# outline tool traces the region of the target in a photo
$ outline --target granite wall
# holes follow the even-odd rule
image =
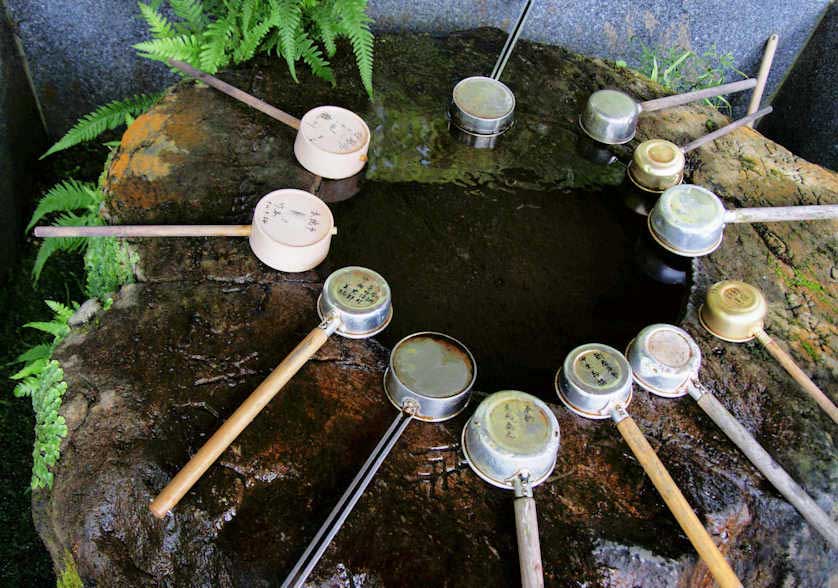
[[[555,43],[580,53],[620,59],[628,55],[630,38],[636,36],[651,44],[686,46],[701,52],[715,44],[720,50],[733,52],[736,62],[746,73],[756,72],[765,39],[773,32],[779,33],[781,40],[768,92],[773,94],[827,7],[830,0],[745,0],[737,3],[726,0],[682,0],[678,2],[658,0],[541,0],[536,3],[523,36],[532,40]],[[24,42],[51,134],[56,137],[68,128],[76,118],[104,102],[138,92],[159,89],[174,80],[162,66],[138,58],[129,46],[145,37],[144,27],[139,18],[135,0],[7,0]],[[404,29],[440,32],[484,26],[508,27],[518,12],[518,0],[370,0],[370,12],[380,30]]]

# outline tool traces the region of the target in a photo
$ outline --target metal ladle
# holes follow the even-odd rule
[[[389,400],[400,411],[396,417],[282,584],[282,588],[302,586],[343,524],[403,432],[414,419],[430,422],[446,421],[458,415],[467,405],[476,376],[476,363],[470,351],[460,342],[450,336],[434,332],[421,332],[407,336],[394,346],[384,378],[384,388]]]
[[[585,108],[579,118],[580,127],[590,137],[598,142],[606,144],[623,144],[632,140],[635,136],[638,119],[641,112],[650,112],[683,105],[704,99],[741,91],[753,88],[757,83],[756,79],[751,78],[714,87],[642,102],[638,102],[626,93],[611,89],[598,90],[588,98]]]
[[[582,417],[593,419],[612,419],[626,442],[696,550],[722,588],[741,587],[741,583],[652,448],[626,409],[632,398],[632,370],[626,358],[613,347],[592,343],[580,346],[570,352],[555,376],[555,387],[560,400],[573,412]]]
[[[744,117],[699,138],[681,147],[669,141],[661,139],[653,139],[642,142],[635,149],[627,170],[627,175],[634,185],[645,191],[659,193],[668,188],[681,183],[684,175],[685,159],[685,154],[730,133],[740,127],[745,126],[773,111],[773,107],[767,107],[753,114]]]
[[[697,344],[687,332],[675,326],[666,324],[654,324],[643,329],[629,345],[626,354],[633,371],[635,381],[642,387],[653,394],[667,398],[678,398],[688,394],[694,398],[702,409],[746,456],[753,464],[823,537],[827,539],[833,547],[838,547],[838,526],[765,450],[753,436],[725,408],[714,395],[699,382],[698,375],[701,362],[701,353]]]
[[[820,220],[838,218],[838,205],[820,205],[748,208],[726,210],[720,199],[711,191],[699,186],[690,184],[679,184],[664,191],[652,209],[647,220],[649,230],[653,238],[664,248],[676,254],[687,257],[696,257],[712,253],[721,245],[725,223],[745,223]]]
[[[725,341],[739,343],[757,338],[767,351],[773,356],[801,387],[830,417],[834,422],[838,423],[838,409],[820,388],[812,381],[794,361],[772,338],[764,329],[764,319],[767,313],[767,304],[762,292],[757,288],[742,281],[727,280],[714,283],[708,290],[705,302],[698,311],[701,324],[708,332]]]
[[[499,80],[527,19],[534,0],[525,0],[520,13],[509,35],[490,76],[473,76],[462,80],[455,85],[450,110],[450,121],[462,140],[471,146],[479,148],[493,148],[498,137],[508,131],[514,123],[515,97],[511,90]]]
[[[391,295],[389,285],[377,272],[361,267],[352,266],[339,269],[328,276],[316,306],[322,321],[284,359],[224,423],[177,474],[151,503],[150,508],[155,517],[162,518],[171,510],[227,448],[284,386],[326,342],[332,334],[336,333],[344,337],[358,339],[371,337],[386,328],[392,317]]]
[[[126,238],[147,237],[248,237],[250,246],[257,258],[273,269],[288,272],[299,272],[311,269],[320,264],[328,254],[332,237],[337,231],[331,211],[323,201],[311,193],[295,189],[284,189],[272,192],[260,199],[255,208],[252,225],[122,225],[100,226],[37,226],[34,231],[36,237],[52,238],[71,237],[122,237]]]
[[[366,163],[371,134],[366,122],[355,113],[337,106],[319,106],[307,112],[299,119],[219,79],[180,61],[169,60],[168,64],[214,88],[291,127],[297,131],[293,152],[301,165],[316,176],[331,179],[341,179],[350,177],[361,171]]]
[[[522,588],[541,588],[544,584],[536,508],[532,488],[546,480],[555,467],[560,441],[559,424],[554,414],[546,404],[534,396],[518,391],[500,391],[483,400],[465,426],[462,433],[463,451],[472,470],[485,481],[495,486],[514,491],[514,507]]]

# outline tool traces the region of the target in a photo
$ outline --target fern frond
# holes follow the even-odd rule
[[[170,22],[162,15],[158,11],[156,7],[142,2],[137,2],[142,16],[148,25],[152,35],[156,39],[162,39],[169,38],[175,35],[175,31]]]
[[[298,0],[281,0],[275,4],[271,3],[278,29],[280,42],[279,47],[282,55],[285,59],[292,77],[294,81],[298,81],[296,73],[295,63],[297,56],[297,52],[296,41],[301,23],[302,13],[301,7]]]
[[[242,3],[241,8],[239,13],[241,17],[241,29],[244,33],[251,29],[251,23],[257,14],[257,10],[259,6],[259,0],[244,0]]]
[[[125,123],[128,116],[137,116],[145,112],[160,99],[163,93],[136,95],[125,100],[116,100],[98,108],[93,112],[84,116],[56,143],[45,153],[40,157],[42,159],[54,153],[96,138],[104,132],[116,128]]]
[[[335,79],[334,74],[328,62],[324,57],[319,47],[308,36],[305,31],[300,30],[295,41],[298,53],[296,57],[301,58],[311,69],[315,75],[335,85]]]
[[[92,184],[69,179],[61,182],[53,187],[41,198],[25,231],[29,232],[35,224],[48,214],[56,212],[64,212],[85,209],[95,211],[103,200],[105,196]]]
[[[30,364],[36,361],[48,359],[51,355],[53,349],[53,345],[49,343],[43,343],[34,346],[22,353],[18,355],[12,363],[23,363]],[[21,374],[23,370],[10,377],[13,379],[21,379],[29,374]]]
[[[269,18],[265,18],[262,22],[252,27],[243,27],[244,32],[242,39],[235,51],[234,56],[234,62],[239,63],[251,59],[255,54],[260,45],[270,29],[274,26],[274,22]]]
[[[54,346],[50,344],[45,344],[49,348],[46,357],[42,357],[36,358],[25,365],[21,370],[10,376],[11,380],[23,380],[25,384],[26,378],[39,373],[45,368],[49,361]],[[18,385],[14,391],[15,397],[29,396],[27,387]]]
[[[202,37],[200,56],[200,67],[208,73],[213,74],[217,72],[219,68],[230,62],[226,55],[226,50],[231,31],[230,23],[225,19],[219,19],[209,24],[206,28]]]
[[[35,321],[24,324],[23,327],[30,328],[52,335],[56,338],[63,338],[69,331],[69,327],[65,324],[54,321]]]
[[[171,59],[183,61],[200,68],[200,57],[201,45],[198,36],[193,34],[185,34],[165,39],[157,39],[134,44],[133,48],[137,50],[141,57],[166,62]]]
[[[58,252],[78,252],[87,247],[89,240],[82,237],[62,237],[42,240],[32,269],[33,281],[37,283],[45,263],[52,255]],[[71,213],[64,213],[53,224],[59,226],[90,226],[102,224],[102,218],[93,213],[83,216],[78,216]]]
[[[368,25],[373,21],[366,13],[367,0],[340,0],[334,3],[334,10],[340,17],[340,31],[350,42],[352,46],[362,83],[370,98],[373,97],[372,77],[373,73],[373,35]]]
[[[53,320],[62,323],[67,324],[69,320],[74,314],[76,309],[70,307],[62,303],[51,300],[44,300],[45,304],[52,310],[54,316]]]
[[[331,7],[323,5],[317,7],[312,11],[311,16],[327,55],[330,58],[336,54],[337,48],[336,41],[338,33]]]
[[[201,0],[169,0],[169,3],[175,15],[186,22],[189,26],[192,32],[198,32],[206,25],[206,21]]]

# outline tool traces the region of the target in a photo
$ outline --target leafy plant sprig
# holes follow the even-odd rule
[[[148,25],[152,39],[133,45],[142,57],[165,62],[171,59],[184,61],[209,73],[214,73],[222,68],[248,60],[258,53],[274,53],[286,61],[292,78],[297,81],[297,62],[302,60],[317,76],[335,85],[334,73],[328,60],[336,54],[338,38],[346,38],[352,47],[362,83],[369,96],[373,97],[373,36],[369,27],[371,20],[366,12],[367,0],[244,0],[240,2],[200,0],[168,0],[168,5],[177,20],[169,20],[160,10],[163,0],[155,0],[150,3],[139,2],[140,13]]]

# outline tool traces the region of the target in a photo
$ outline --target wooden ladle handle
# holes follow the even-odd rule
[[[162,518],[172,509],[200,478],[206,471],[270,401],[327,340],[330,334],[328,330],[323,328],[324,323],[311,331],[250,395],[177,474],[152,502],[149,508],[155,517]]]
[[[811,398],[829,415],[833,422],[838,423],[838,408],[826,395],[808,376],[794,361],[791,356],[787,353],[766,333],[764,329],[760,328],[755,333],[756,337],[766,349],[782,366]]]
[[[519,560],[522,588],[544,588],[543,570],[535,501],[532,496],[514,498],[514,509]]]
[[[630,415],[617,422],[617,427],[624,439],[660,494],[667,506],[718,583],[723,588],[735,588],[743,585],[706,530],[645,437]]]

